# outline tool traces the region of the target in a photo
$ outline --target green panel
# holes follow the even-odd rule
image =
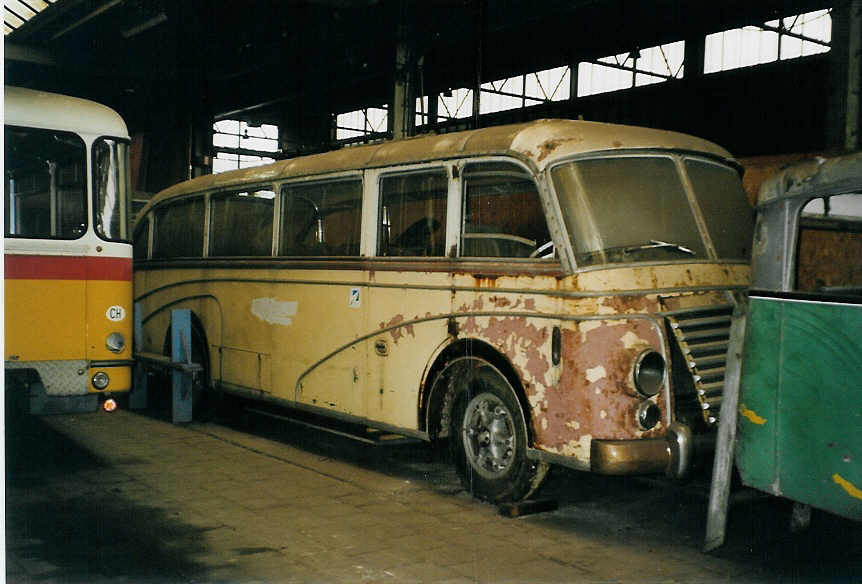
[[[748,310],[740,386],[739,415],[737,434],[736,463],[745,484],[772,493],[772,486],[776,479],[776,459],[775,444],[779,354],[776,350],[782,303],[751,298]]]
[[[757,298],[752,300],[749,339],[756,341],[746,350],[740,402],[767,420],[762,424],[754,424],[740,406],[740,468],[746,468],[742,479],[752,486],[862,521],[862,305]],[[774,400],[770,408],[764,402],[770,398]],[[748,375],[749,363],[755,364]],[[769,366],[757,366],[767,361]]]

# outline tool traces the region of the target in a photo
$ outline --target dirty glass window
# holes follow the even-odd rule
[[[734,169],[711,162],[688,158],[685,162],[686,169],[692,184],[700,209],[719,259],[750,260],[754,226],[754,211],[747,199],[738,172]]]
[[[204,221],[204,200],[202,196],[198,196],[161,205],[154,210],[153,215],[155,222],[154,240],[152,254],[152,259],[195,257],[201,257],[203,249]]]
[[[263,189],[219,194],[211,196],[210,204],[211,208],[210,256],[270,256],[272,251],[273,218],[275,193],[270,189]]]
[[[696,224],[674,161],[667,157],[607,157],[568,162],[552,169],[552,178],[579,266],[609,263],[698,259],[706,258],[705,247]]]
[[[6,237],[57,239],[75,239],[81,237],[87,228],[86,183],[86,149],[83,140],[75,134],[50,130],[6,126],[4,152],[5,195],[4,200],[4,231]]]
[[[105,240],[128,241],[131,221],[130,206],[130,182],[128,163],[128,143],[110,138],[101,138],[93,144],[94,222],[97,234]]]
[[[380,203],[378,245],[379,254],[383,256],[412,256],[441,257],[445,255],[446,214],[448,181],[445,169],[383,177],[380,182]]]
[[[796,290],[809,292],[829,292],[846,295],[862,296],[862,193],[812,199],[802,210],[799,227],[796,274]]]
[[[362,181],[357,178],[310,183],[285,185],[282,190],[282,229],[278,254],[288,256],[358,256],[360,252],[360,240],[362,197]]]
[[[553,258],[554,251],[536,185],[531,176],[519,166],[510,163],[495,162],[467,165],[463,173],[463,201],[461,243],[461,257]]]
[[[148,219],[141,219],[135,228],[133,239],[133,255],[134,259],[146,259],[148,253],[149,225],[150,223]]]

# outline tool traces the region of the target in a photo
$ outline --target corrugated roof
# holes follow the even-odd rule
[[[44,10],[49,8],[61,0],[4,0],[4,35],[7,35],[19,28],[32,18]]]

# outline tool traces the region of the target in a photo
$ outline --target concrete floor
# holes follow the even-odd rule
[[[421,582],[471,583],[623,582],[862,582],[862,529],[859,524],[816,513],[810,529],[798,535],[786,532],[787,504],[773,499],[740,495],[732,511],[727,546],[710,555],[700,553],[706,509],[705,483],[696,481],[681,486],[639,479],[599,477],[556,468],[540,495],[558,502],[558,510],[512,519],[501,516],[495,507],[472,500],[462,489],[444,455],[423,444],[373,447],[253,415],[241,429],[212,422],[175,426],[157,416],[120,412],[18,420],[6,429],[6,576],[8,582],[154,583]]]

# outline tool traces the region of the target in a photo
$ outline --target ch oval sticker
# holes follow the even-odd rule
[[[107,319],[113,322],[119,322],[125,319],[126,315],[126,311],[123,307],[118,305],[114,305],[107,309],[106,314]]]

